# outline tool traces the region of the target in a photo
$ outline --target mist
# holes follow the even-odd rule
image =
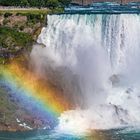
[[[82,132],[91,129],[105,129],[135,125],[140,122],[140,109],[139,111],[140,103],[140,99],[139,86],[140,82],[139,78],[140,72],[140,48],[139,50],[140,42],[140,20],[139,15],[73,15],[63,14],[65,15],[48,15],[47,27],[44,27],[38,39],[38,44],[34,45],[30,56],[31,58],[31,64],[33,71],[63,91],[61,96],[65,96],[71,102],[72,106],[71,110],[67,110],[66,112],[62,113],[59,119],[60,122],[57,129],[62,130],[75,131]],[[73,124],[78,123],[77,127]]]

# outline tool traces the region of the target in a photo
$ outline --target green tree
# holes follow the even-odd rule
[[[59,6],[59,1],[57,0],[48,0],[46,4],[47,7],[55,9],[53,8],[55,8]]]
[[[20,6],[29,6],[28,0],[21,0]]]
[[[59,2],[60,2],[62,6],[68,6],[71,2],[73,0],[59,0]]]
[[[55,8],[59,6],[64,6],[62,7],[67,6],[70,4],[71,0],[0,0],[0,5],[7,6],[25,6],[36,7],[40,7],[38,8],[42,7],[46,7],[44,6],[51,8]]]
[[[0,0],[0,5],[7,6],[19,6],[20,4],[20,0]]]
[[[39,3],[38,0],[28,0],[28,2],[31,8],[32,7],[37,7]]]

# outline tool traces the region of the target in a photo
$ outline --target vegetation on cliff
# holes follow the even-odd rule
[[[41,30],[45,23],[46,15],[47,14],[41,13],[33,13],[35,12],[30,13],[29,11],[27,12],[22,12],[18,11],[17,13],[13,12],[6,12],[2,11],[0,15],[0,64],[2,64],[6,62],[9,58],[12,58],[20,54],[21,56],[21,52],[26,51],[27,49],[27,51],[31,50],[32,46],[32,44],[36,41],[39,34],[40,34]]]
[[[28,33],[20,32],[15,29],[14,29],[7,27],[0,27],[0,36],[1,34],[0,39],[0,46],[3,46],[3,48],[7,48],[11,51],[15,49],[20,49],[20,47],[26,47],[31,41],[32,43],[32,38]],[[14,48],[17,47],[18,47],[19,45],[19,48]]]

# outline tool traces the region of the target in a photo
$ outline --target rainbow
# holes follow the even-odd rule
[[[53,127],[55,127],[56,126],[58,122],[58,118],[62,112],[71,109],[70,103],[63,97],[60,91],[50,86],[46,81],[40,80],[40,78],[34,73],[33,73],[25,68],[23,65],[16,63],[12,63],[12,64],[5,66],[0,66],[0,86],[4,86],[14,97],[19,99],[23,104],[27,106],[27,108],[30,107],[39,109],[40,116],[41,115],[47,117],[46,119],[48,120],[47,122]],[[73,139],[79,139],[79,135],[74,134],[72,138]],[[82,139],[89,139],[87,138],[89,137],[85,138],[82,135]],[[94,137],[94,138],[97,137],[98,136],[97,133]],[[33,113],[37,111],[35,110],[37,109],[33,110]],[[53,125],[50,124],[52,123]]]
[[[4,85],[9,90],[10,94],[12,94],[17,98],[21,100],[19,101],[23,103],[28,107],[26,108],[32,107],[32,108],[37,108],[41,114],[39,115],[45,115],[49,121],[56,121],[58,117],[61,113],[69,108],[69,105],[67,101],[60,95],[62,95],[60,91],[49,85],[46,81],[40,80],[38,76],[25,68],[21,65],[16,63],[13,63],[4,67],[1,67],[0,72],[0,85]],[[36,110],[34,109],[33,112],[36,112]]]

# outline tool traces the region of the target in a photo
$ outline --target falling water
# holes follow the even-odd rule
[[[48,15],[47,20],[47,27],[43,28],[38,40],[39,45],[35,45],[31,53],[32,65],[35,71],[44,78],[46,78],[62,89],[64,96],[73,104],[73,108],[61,114],[59,120],[59,124],[57,128],[59,131],[74,132],[86,132],[93,129],[107,129],[135,125],[140,123],[140,77],[139,79],[140,71],[140,16],[136,14],[129,15],[125,14],[112,15],[98,14],[87,14],[83,15],[75,14],[71,15],[67,14],[61,15]]]

